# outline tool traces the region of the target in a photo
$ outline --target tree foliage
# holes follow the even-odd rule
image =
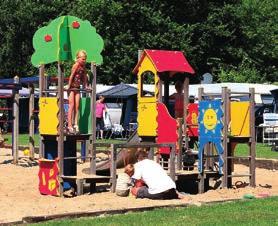
[[[50,21],[62,15],[70,15],[89,20],[104,40],[105,48],[103,52],[104,64],[98,68],[98,83],[115,84],[122,82],[131,83],[135,81],[135,77],[131,72],[137,61],[137,50],[142,49],[159,49],[182,50],[197,73],[192,82],[199,82],[202,74],[209,72],[213,74],[215,81],[246,82],[273,82],[278,80],[277,64],[278,60],[277,42],[278,38],[278,0],[235,0],[225,1],[191,0],[187,1],[177,0],[170,1],[162,0],[135,0],[131,1],[125,0],[77,0],[69,2],[64,0],[41,1],[17,0],[12,1],[2,0],[0,11],[1,15],[0,22],[0,77],[31,76],[37,73],[37,69],[31,65],[30,59],[33,52],[32,39],[35,32],[39,27],[47,25]],[[51,73],[56,70],[52,68]]]

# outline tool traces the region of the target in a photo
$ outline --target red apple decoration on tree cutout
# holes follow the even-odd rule
[[[74,29],[78,29],[80,26],[79,22],[78,21],[74,21],[72,24],[72,26]]]
[[[47,35],[46,34],[44,38],[46,42],[48,42],[52,41],[52,36],[48,34]]]

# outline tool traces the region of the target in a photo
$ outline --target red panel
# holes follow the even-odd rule
[[[186,121],[188,126],[187,131],[187,135],[190,137],[198,137],[198,104],[194,103],[192,103],[188,105],[188,115]]]
[[[182,51],[177,51],[157,50],[144,50],[144,51],[140,60],[136,66],[133,71],[133,73],[137,73],[138,68],[146,55],[150,58],[155,67],[158,72],[162,72],[166,71],[173,72],[185,72],[193,74],[195,73],[194,69],[192,68],[186,59]]]
[[[158,113],[157,120],[158,124],[157,133],[158,134],[156,142],[159,144],[160,143],[176,143],[178,139],[178,135],[177,131],[178,127],[177,121],[173,118],[170,115],[165,105],[161,103],[158,103],[157,106]],[[158,153],[165,154],[170,154],[170,149],[168,148],[160,148]]]
[[[59,187],[58,176],[59,172],[58,165],[58,160],[54,160],[40,159],[39,162],[39,174],[38,172],[39,180],[39,189],[40,193],[46,195],[50,195],[59,196]]]

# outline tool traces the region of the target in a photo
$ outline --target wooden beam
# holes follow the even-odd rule
[[[45,77],[44,76],[45,69],[45,65],[41,64],[43,65],[40,65],[39,70],[39,96],[40,98],[44,96],[44,93],[43,93],[45,89],[44,82]],[[44,148],[43,138],[40,134],[39,145],[39,158],[43,158],[45,157]]]
[[[58,62],[58,106],[59,110],[58,117],[59,122],[58,129],[58,138],[57,136],[58,142],[58,149],[59,167],[59,176],[64,175],[64,122],[63,124],[64,120],[64,74],[62,70],[60,62]],[[63,192],[63,181],[60,177],[60,196],[62,196]]]
[[[256,162],[255,164],[256,158],[256,147],[255,128],[255,91],[254,87],[249,89],[250,93],[250,129],[251,141],[249,145],[251,158],[249,168],[251,176],[250,179],[250,185],[253,187],[257,186],[256,185]]]
[[[184,147],[186,151],[189,147],[188,141],[188,137],[186,133],[188,126],[188,125],[186,120],[188,116],[188,112],[189,96],[189,78],[187,77],[185,77],[184,84],[183,83],[184,94],[184,98],[183,103],[184,101],[183,108],[183,121],[184,129],[183,134],[185,137],[185,142]]]
[[[34,159],[34,125],[34,88],[33,84],[29,84],[28,87],[29,85],[29,151],[30,151],[29,155],[30,159]]]
[[[111,184],[111,192],[113,192],[113,194],[116,190],[116,170],[117,154],[117,149],[115,145],[113,144],[111,144],[111,163],[110,168]]]
[[[15,89],[13,91],[13,124],[12,143],[13,161],[14,165],[18,163],[18,145],[19,127],[19,91]],[[16,76],[14,78],[14,83],[17,84],[19,83],[19,78],[20,77]]]
[[[228,139],[227,141],[228,135],[228,108],[227,104],[228,99],[227,94],[228,90],[227,87],[222,87],[222,100],[223,116],[223,120],[222,120],[224,125],[223,126],[223,139],[222,144],[224,151],[223,155],[222,157],[224,161],[223,174],[222,187],[228,188],[228,158],[227,160],[228,154]]]
[[[96,174],[96,149],[95,145],[96,141],[96,79],[97,73],[96,68],[96,64],[92,62],[91,65],[91,70],[93,77],[92,82],[91,101],[91,107],[92,111],[91,115],[92,131],[92,136],[90,141],[91,143],[91,153],[92,158],[90,162],[90,173],[92,174]]]

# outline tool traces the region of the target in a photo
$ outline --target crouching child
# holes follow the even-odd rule
[[[130,189],[132,185],[131,177],[134,173],[134,168],[133,164],[129,164],[125,167],[124,172],[125,173],[120,173],[118,176],[116,184],[116,195],[123,197],[127,197],[129,195]]]

